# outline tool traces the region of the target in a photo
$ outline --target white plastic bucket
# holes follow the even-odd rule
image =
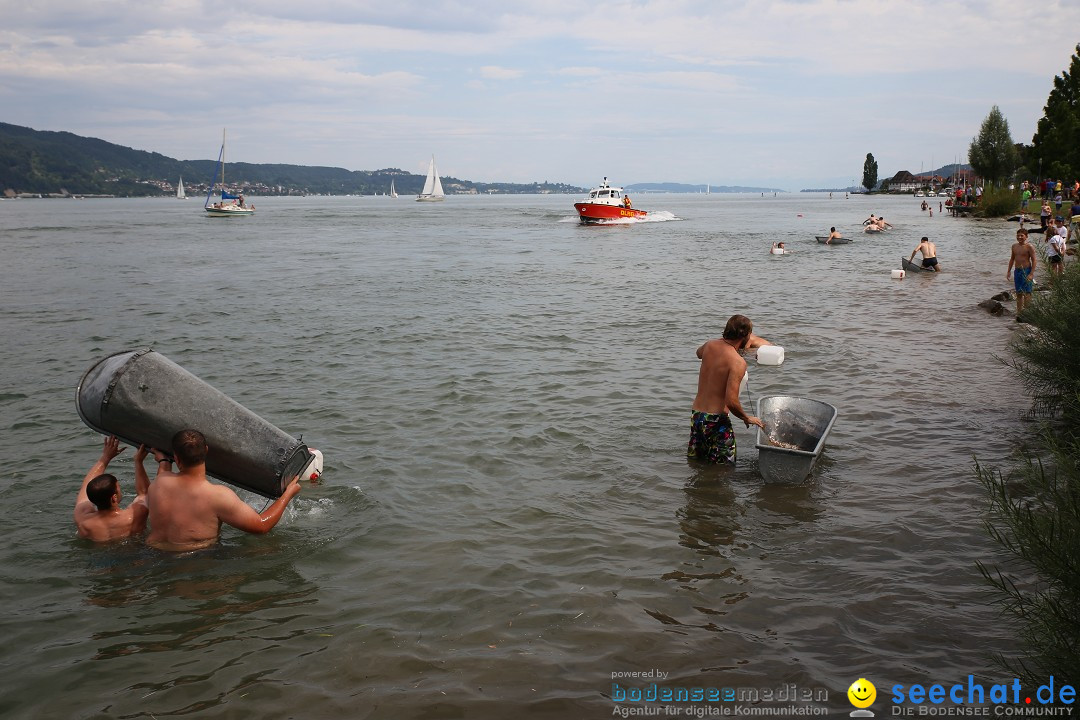
[[[902,279],[905,277],[906,271],[902,269],[893,269],[891,272],[892,279]]]
[[[765,345],[757,348],[757,361],[759,365],[781,365],[784,361],[784,348],[776,345]]]

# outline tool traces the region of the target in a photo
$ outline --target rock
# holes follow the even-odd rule
[[[992,296],[991,300],[1003,302],[1012,301],[1016,299],[1011,291],[1004,291],[996,295]]]
[[[979,307],[984,309],[994,316],[999,316],[1003,314],[1005,309],[1001,303],[995,299],[990,299],[979,303]]]

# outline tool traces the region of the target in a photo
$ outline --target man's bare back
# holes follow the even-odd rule
[[[146,454],[146,449],[141,447],[135,456],[136,474],[136,499],[126,508],[122,509],[118,506],[122,498],[122,492],[115,477],[105,472],[110,461],[123,451],[116,437],[106,437],[101,456],[84,478],[74,507],[73,516],[79,537],[96,542],[108,542],[143,533],[146,525],[147,511],[145,496],[148,480],[141,463]],[[92,482],[99,483],[108,488],[105,492],[108,498],[108,507],[100,508],[90,499],[87,491]]]
[[[301,490],[297,477],[292,478],[282,495],[260,514],[243,501],[229,487],[209,483],[205,473],[205,457],[208,449],[200,432],[188,430],[179,432],[173,442],[173,449],[179,472],[160,471],[152,484],[148,495],[151,531],[147,539],[148,544],[158,549],[172,551],[188,551],[207,547],[217,542],[222,522],[249,533],[260,534],[268,532],[278,523],[288,504]],[[190,434],[184,438],[190,447],[179,446],[177,439],[183,434]]]

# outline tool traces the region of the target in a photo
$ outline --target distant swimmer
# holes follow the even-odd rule
[[[781,241],[773,243],[770,251],[772,255],[773,254],[780,255],[789,254],[791,251],[787,249],[784,242]]]
[[[727,321],[722,338],[708,341],[698,348],[697,355],[701,360],[697,394],[692,405],[691,434],[687,450],[687,456],[715,463],[734,463],[736,459],[736,443],[729,412],[744,422],[748,428],[752,425],[764,427],[762,421],[744,411],[739,400],[739,387],[748,365],[738,351],[751,347],[752,338],[765,345],[768,341],[752,335],[752,321],[741,315],[734,315]]]
[[[837,231],[835,227],[831,227],[829,236],[825,244],[830,244],[833,240],[842,238],[842,234]]]
[[[122,493],[118,479],[113,475],[105,472],[109,464],[122,450],[115,436],[105,438],[101,456],[84,478],[78,494],[74,510],[74,518],[79,536],[96,542],[106,542],[141,534],[145,531],[148,513],[146,498],[149,481],[142,463],[147,453],[146,447],[140,447],[134,456],[136,497],[127,508],[121,509]]]
[[[863,221],[863,225],[866,226],[876,225],[877,219],[872,212],[867,220]]]
[[[172,438],[172,449],[178,471],[173,473],[170,466],[159,471],[148,492],[150,532],[146,543],[160,550],[187,551],[208,547],[217,541],[222,522],[248,533],[263,534],[274,528],[281,518],[288,504],[301,490],[297,476],[291,479],[283,494],[260,514],[243,501],[229,487],[210,483],[206,478],[205,463],[209,448],[202,433],[188,428],[177,433]]]
[[[876,221],[876,227],[880,230],[884,230],[892,228],[893,226],[884,220],[883,216],[879,216]]]
[[[1022,312],[1031,298],[1033,287],[1033,277],[1037,262],[1036,254],[1033,247],[1028,243],[1028,231],[1022,228],[1016,231],[1016,241],[1012,246],[1006,276],[1007,280],[1012,275],[1016,297],[1016,307],[1017,321],[1020,320]]]
[[[925,236],[921,238],[921,242],[911,254],[909,262],[913,260],[916,253],[921,253],[922,257],[922,267],[925,269],[932,269],[938,273],[940,269],[936,255],[936,245]]]

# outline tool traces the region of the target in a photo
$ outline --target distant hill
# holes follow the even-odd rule
[[[677,183],[638,183],[624,186],[624,190],[640,193],[656,192],[661,193],[703,193],[707,192],[722,193],[736,193],[787,192],[786,190],[775,188],[736,186],[718,186],[701,184],[697,185]]]
[[[208,192],[217,160],[177,160],[157,153],[138,150],[66,132],[41,131],[0,122],[0,194],[11,196],[22,193],[76,195],[155,196],[174,194],[174,184],[183,176],[186,190],[190,196]],[[228,162],[227,175],[230,190],[251,195],[372,194],[388,192],[392,179],[400,195],[419,194],[425,178],[396,168],[368,171],[352,171],[334,167]],[[561,183],[481,183],[442,176],[444,190],[449,194],[521,194],[528,193],[581,194],[587,189]]]

